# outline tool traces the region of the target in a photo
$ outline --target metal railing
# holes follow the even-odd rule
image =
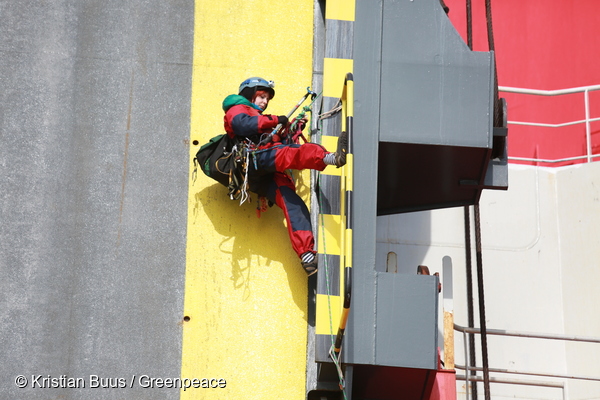
[[[552,334],[546,334],[505,330],[487,329],[485,334],[492,335],[541,339],[596,343],[600,344],[600,338],[583,336]],[[467,343],[467,334],[480,334],[482,329],[464,327],[454,323],[454,330],[463,333],[464,353],[466,366],[455,364],[455,369],[464,370],[465,376],[457,376],[456,379],[466,380],[467,400],[469,396],[469,387],[471,381],[476,382],[482,381],[482,378],[477,376],[470,376],[470,371],[483,371],[482,367],[473,367],[468,365],[469,355]],[[578,375],[558,374],[553,374],[542,372],[523,371],[495,368],[488,368],[488,371],[493,373],[514,374],[525,376],[535,376],[548,378],[571,379],[594,381],[600,382],[600,377],[595,377]],[[490,382],[498,383],[558,388],[562,388],[563,400],[566,400],[565,382],[537,381],[532,381],[512,379],[506,379],[490,378]]]
[[[585,124],[586,132],[586,155],[580,156],[557,159],[543,159],[519,157],[508,157],[509,160],[520,161],[550,163],[555,163],[580,160],[585,159],[588,163],[593,161],[594,158],[600,157],[600,153],[595,155],[592,153],[591,134],[591,122],[600,121],[600,117],[594,118],[590,118],[590,111],[589,92],[600,90],[600,85],[588,86],[557,90],[542,90],[518,88],[500,86],[499,91],[507,93],[514,93],[530,95],[545,96],[557,96],[578,93],[584,93],[585,113],[585,119],[557,124],[541,123],[514,121],[508,121],[508,124],[532,126],[540,127],[557,128],[581,124]]]

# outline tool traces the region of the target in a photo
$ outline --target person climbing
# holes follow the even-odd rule
[[[334,165],[339,168],[346,164],[346,154],[348,150],[348,137],[346,132],[342,132],[338,140],[336,152],[328,152],[323,146],[314,143],[294,144],[287,144],[277,141],[277,136],[267,143],[261,143],[263,136],[272,132],[279,123],[286,127],[289,123],[287,116],[283,115],[276,116],[263,113],[275,95],[274,82],[258,77],[251,77],[241,83],[237,94],[228,95],[223,101],[224,125],[227,135],[237,143],[245,142],[249,145],[251,157],[247,166],[249,190],[268,200],[282,209],[287,223],[288,232],[293,249],[298,254],[303,268],[309,276],[317,272],[317,259],[314,247],[315,242],[308,208],[302,199],[297,195],[294,181],[285,171],[289,169],[301,170],[305,169],[324,170],[327,165]]]

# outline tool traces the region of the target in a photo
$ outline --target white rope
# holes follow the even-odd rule
[[[330,110],[319,115],[318,116],[318,120],[321,120],[329,118],[336,114],[342,110],[342,106],[341,99],[339,99],[335,106]]]
[[[247,192],[248,188],[248,174],[249,166],[250,150],[249,152],[247,148],[245,152],[246,153],[245,168],[244,181],[242,185],[241,192],[240,206],[246,201],[250,199],[250,197]]]
[[[345,388],[345,381],[339,360],[339,359],[335,354],[334,349],[334,345],[332,345],[329,351],[329,354],[333,361],[336,367],[339,379],[339,385],[342,392]],[[345,397],[345,392],[344,395]]]

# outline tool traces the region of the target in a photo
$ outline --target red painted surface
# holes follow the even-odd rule
[[[355,365],[353,373],[353,377],[352,400],[429,400],[434,384],[437,371],[420,369],[390,367],[371,365]],[[452,388],[452,392],[456,392],[455,388]]]
[[[428,400],[457,400],[456,387],[456,375],[454,370],[439,370],[436,372],[435,381],[431,393]]]
[[[495,46],[499,85],[531,89],[554,90],[600,84],[600,2],[596,0],[492,0],[493,35]],[[509,157],[526,157],[546,159],[555,159],[586,155],[585,124],[558,128],[527,127],[509,124]],[[508,121],[521,121],[556,124],[585,119],[584,94],[574,94],[557,97],[543,97],[502,93],[500,95],[508,100]],[[484,0],[472,0],[473,28],[473,50],[478,51],[488,51],[488,41]],[[449,17],[459,33],[467,42],[466,17],[466,0],[444,0],[450,9]],[[591,123],[593,154],[600,154],[600,121]],[[590,92],[591,118],[600,117],[600,91]],[[574,163],[568,162],[557,164],[538,164],[549,166],[556,166]]]

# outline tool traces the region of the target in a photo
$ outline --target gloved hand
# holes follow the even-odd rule
[[[288,118],[284,115],[282,115],[277,117],[278,119],[278,124],[282,124],[285,128],[287,126],[289,122]]]
[[[307,118],[303,118],[299,120],[298,121],[298,125],[299,123],[300,130],[304,130],[308,122],[308,120]]]

